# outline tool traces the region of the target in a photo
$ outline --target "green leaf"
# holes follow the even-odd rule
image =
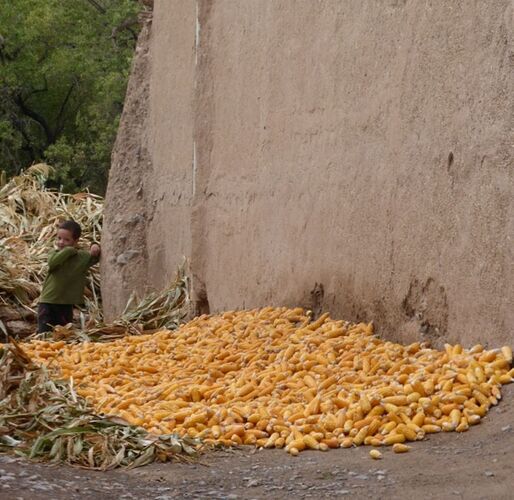
[[[112,147],[123,102],[135,41],[130,31],[118,28],[124,21],[136,18],[141,4],[132,0],[101,0],[106,12],[97,11],[87,1],[65,2],[58,0],[16,0],[10,8],[3,8],[0,18],[0,32],[3,38],[0,84],[0,158],[9,175],[17,174],[23,168],[46,159],[57,167],[53,183],[73,192],[88,187],[97,192],[104,192]],[[131,31],[136,34],[140,26],[132,25]]]

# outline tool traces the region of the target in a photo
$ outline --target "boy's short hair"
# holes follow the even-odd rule
[[[68,221],[61,222],[58,227],[60,229],[64,229],[70,231],[74,239],[77,240],[80,238],[81,234],[81,228],[79,224],[72,220],[66,220]]]

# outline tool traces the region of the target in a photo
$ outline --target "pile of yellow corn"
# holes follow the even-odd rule
[[[34,360],[59,369],[62,376],[73,378],[78,393],[90,400],[98,412],[118,415],[155,433],[176,433],[203,438],[207,443],[240,444],[282,448],[294,455],[305,449],[321,450],[365,444],[376,446],[399,444],[422,439],[426,434],[442,431],[465,431],[480,420],[501,397],[500,386],[513,380],[511,348],[486,350],[478,344],[468,351],[459,345],[447,345],[444,351],[432,350],[420,342],[405,346],[381,340],[373,336],[371,324],[351,324],[330,319],[327,314],[312,322],[302,309],[270,308],[198,317],[174,332],[164,331],[151,335],[125,337],[110,343],[86,343],[75,345],[38,341],[23,346]],[[408,446],[395,446],[397,452],[408,451]]]

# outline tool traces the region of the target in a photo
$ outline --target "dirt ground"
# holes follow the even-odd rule
[[[514,462],[509,456],[514,450],[514,385],[504,388],[502,400],[479,425],[462,434],[446,433],[431,435],[426,441],[414,443],[410,453],[395,456],[391,449],[383,449],[383,458],[376,462],[369,457],[369,447],[333,450],[328,452],[305,452],[295,459],[281,450],[257,450],[245,447],[241,450],[212,452],[203,457],[201,464],[157,464],[128,471],[95,472],[62,466],[50,466],[35,464],[9,456],[0,456],[0,499],[18,500],[77,499],[139,499],[164,500],[180,498],[239,499],[268,498],[352,498],[497,499],[514,498]]]

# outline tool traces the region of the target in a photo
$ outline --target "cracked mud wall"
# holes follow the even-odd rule
[[[149,81],[148,76],[151,70],[151,55],[149,50],[151,34],[151,24],[145,24],[140,34],[127,91],[122,117],[113,152],[104,212],[101,271],[102,275],[102,297],[107,318],[122,312],[131,292],[144,293],[148,263],[146,236],[147,219],[146,212],[146,184],[151,177],[152,167],[152,159],[149,149]]]
[[[511,341],[514,321],[514,172],[513,6],[511,1],[432,3],[401,1],[380,2],[213,1],[156,1],[150,38],[141,38],[149,69],[137,71],[144,50],[137,55],[113,163],[107,200],[103,295],[109,312],[117,312],[131,289],[161,288],[169,282],[184,254],[191,262],[195,300],[200,312],[269,305],[302,305],[353,320],[375,320],[379,332],[398,340],[423,339],[494,343]],[[144,112],[133,112],[131,105],[146,88]],[[125,223],[140,212],[144,222],[135,231]],[[145,162],[132,152],[144,151]],[[120,256],[129,257],[127,265],[119,262]]]
[[[192,200],[192,101],[193,55],[195,13],[194,2],[176,2],[173,12],[173,22],[158,9],[151,22],[145,23],[138,41],[121,122],[113,154],[106,200],[103,237],[102,284],[102,296],[107,319],[112,319],[122,311],[128,299],[134,291],[140,298],[150,291],[162,289],[172,281],[184,256],[190,256],[191,241],[189,217]],[[162,74],[166,74],[166,85],[161,85]],[[160,8],[167,6],[161,3]]]

